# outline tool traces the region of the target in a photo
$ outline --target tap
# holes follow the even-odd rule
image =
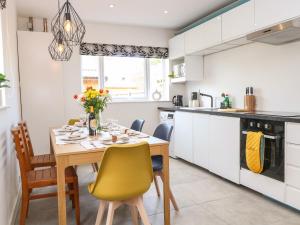
[[[213,108],[213,96],[211,95],[205,94],[200,92],[200,89],[199,91],[199,95],[202,96],[210,98],[211,102],[211,108]]]

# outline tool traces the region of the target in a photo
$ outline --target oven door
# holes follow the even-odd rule
[[[265,141],[264,168],[261,174],[268,177],[284,182],[284,138],[281,136],[270,136],[268,139],[268,135],[265,139]],[[247,137],[245,133],[241,133],[241,149],[240,153],[241,161],[241,167],[247,169],[248,169],[246,161],[246,137]]]

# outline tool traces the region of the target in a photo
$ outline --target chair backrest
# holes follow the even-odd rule
[[[158,125],[154,132],[153,136],[155,137],[169,142],[170,140],[173,129],[173,125],[166,123],[160,123],[162,124]]]
[[[120,145],[115,145],[110,147],[106,150],[102,161],[100,167],[96,181],[93,188],[90,192],[99,198],[112,201],[115,200],[126,200],[143,194],[149,189],[153,179],[152,163],[151,160],[149,144],[146,141],[138,144]]]
[[[27,186],[27,172],[32,170],[31,166],[30,161],[26,153],[25,142],[22,133],[21,129],[19,126],[14,128],[11,131],[15,145],[16,154],[19,162],[20,174],[21,174],[22,186]]]
[[[131,129],[137,131],[141,132],[144,124],[145,120],[141,119],[138,119],[134,121],[131,126]]]
[[[26,154],[29,154],[29,157],[33,157],[34,155],[32,144],[28,129],[27,125],[25,121],[22,121],[18,123],[19,126],[21,130],[23,137],[23,138],[25,142]]]
[[[68,121],[68,125],[72,125],[70,126],[75,125],[75,123],[80,122],[80,119],[71,119]]]

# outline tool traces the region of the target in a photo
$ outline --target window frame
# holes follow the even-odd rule
[[[150,71],[151,73],[150,68],[151,68],[150,63],[151,58],[143,58],[144,60],[144,96],[142,97],[118,97],[112,96],[112,102],[129,102],[138,101],[145,102],[147,101],[152,102],[157,100],[152,100],[152,95],[150,92]],[[165,80],[165,89],[162,94],[162,99],[156,101],[170,101],[169,100],[169,90],[168,85],[169,79],[167,74],[169,70],[169,68],[167,68],[167,64],[169,63],[165,62],[169,59],[162,59],[163,60],[163,69],[166,73],[164,78]],[[95,56],[98,57],[99,63],[99,84],[100,82],[99,88],[104,89],[105,88],[104,83],[104,58],[105,56]],[[82,88],[83,84],[82,75],[82,71],[81,73],[81,90]],[[81,61],[81,72],[82,70],[82,59]],[[106,56],[108,57],[115,57],[113,56]],[[86,55],[80,55],[82,56],[80,57],[84,56]],[[131,57],[126,57],[129,58]]]

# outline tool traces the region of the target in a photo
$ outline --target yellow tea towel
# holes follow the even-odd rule
[[[264,155],[264,149],[262,149],[263,144],[261,143],[263,138],[263,133],[261,132],[247,132],[246,147],[246,160],[248,168],[253,172],[257,173],[261,173],[263,170],[263,166],[264,164],[262,155]]]

